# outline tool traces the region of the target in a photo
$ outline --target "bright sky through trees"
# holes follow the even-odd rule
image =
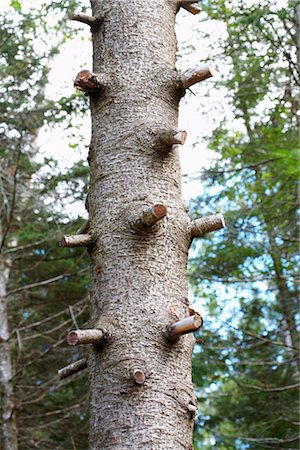
[[[226,99],[224,95],[224,89],[214,89],[210,97],[205,97],[205,93],[212,87],[212,80],[207,80],[200,85],[192,87],[192,92],[186,95],[181,104],[179,121],[179,128],[187,131],[187,142],[180,151],[183,180],[183,197],[187,200],[201,194],[201,180],[188,180],[191,175],[200,171],[209,164],[209,160],[214,154],[207,149],[206,137],[210,135],[218,122],[225,115],[229,115],[230,111],[226,105]],[[221,22],[213,21],[199,23],[202,15],[196,16],[180,11],[177,22],[178,56],[177,68],[184,70],[201,63],[208,59],[212,62],[213,67],[217,69],[214,81],[219,78],[218,67],[218,60],[214,60],[209,46],[225,34],[225,27]],[[77,73],[84,68],[91,68],[92,49],[89,28],[81,24],[73,23],[74,29],[80,29],[80,33],[72,40],[66,43],[54,61],[47,92],[51,98],[58,99],[62,95],[70,95],[74,92],[73,81]],[[39,142],[41,152],[53,156],[60,161],[61,167],[70,167],[79,157],[86,158],[90,137],[90,119],[88,111],[85,120],[79,119],[77,130],[66,130],[58,125],[55,129],[47,130],[41,130]],[[81,136],[85,138],[77,149],[69,149],[70,136],[73,145]],[[78,210],[82,215],[85,211],[84,205],[78,205]],[[76,136],[71,136],[74,132]]]

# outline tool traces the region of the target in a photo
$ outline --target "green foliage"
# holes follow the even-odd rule
[[[35,161],[38,150],[36,143],[39,130],[44,124],[52,126],[61,123],[66,127],[72,128],[72,116],[83,113],[86,109],[86,100],[76,94],[54,103],[45,94],[51,59],[57,54],[59,46],[65,39],[64,31],[69,32],[66,22],[66,13],[75,7],[75,2],[49,2],[39,8],[28,9],[28,4],[12,1],[10,10],[0,14],[0,64],[2,76],[0,110],[0,259],[10,271],[8,287],[8,310],[10,334],[10,345],[14,374],[13,378],[19,441],[19,449],[46,449],[87,448],[87,419],[86,414],[87,374],[77,375],[72,381],[60,382],[57,377],[57,370],[82,356],[78,350],[68,348],[65,342],[66,333],[74,327],[87,325],[87,292],[90,281],[86,250],[58,248],[58,241],[63,235],[75,233],[84,222],[81,218],[71,221],[61,205],[70,204],[70,200],[82,202],[86,194],[87,163],[80,161],[63,174],[55,161],[45,159],[42,164]],[[0,430],[0,446],[2,449],[2,435]],[[71,118],[66,122],[67,114]]]
[[[10,5],[11,6],[15,9],[15,10],[20,12],[22,8],[21,4],[19,0],[11,0]]]
[[[224,120],[212,136],[210,148],[221,155],[203,177],[206,195],[193,203],[195,217],[220,209],[224,213],[227,226],[226,231],[206,237],[195,249],[196,256],[190,261],[190,275],[195,294],[205,301],[208,317],[194,356],[194,378],[198,391],[200,412],[195,433],[195,449],[238,449],[281,448],[296,449],[299,443],[296,423],[299,406],[297,394],[298,378],[298,339],[297,328],[298,312],[297,271],[299,267],[298,244],[298,201],[299,103],[299,68],[295,55],[295,41],[299,26],[294,15],[294,3],[290,2],[288,8],[280,9],[268,0],[248,6],[244,3],[225,0],[204,5],[208,18],[224,21],[227,27],[227,37],[220,47],[225,61],[230,63],[229,76],[222,81],[228,90],[235,118],[233,124]]]

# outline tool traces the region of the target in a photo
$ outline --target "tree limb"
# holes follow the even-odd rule
[[[30,284],[7,292],[7,296],[26,290],[31,289],[37,287],[44,286],[60,280],[66,277],[68,277],[81,274],[86,272],[90,269],[85,268],[75,272],[64,274],[39,282]]]
[[[88,25],[91,27],[95,27],[100,25],[103,19],[100,17],[99,16],[95,17],[87,15],[80,13],[72,13],[67,17],[71,20],[80,22]]]

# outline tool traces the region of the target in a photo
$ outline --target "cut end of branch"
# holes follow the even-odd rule
[[[199,313],[195,313],[194,315],[190,316],[189,317],[182,320],[174,323],[168,327],[167,334],[167,338],[172,339],[177,338],[183,335],[197,331],[203,324],[203,320]]]
[[[76,361],[58,370],[58,375],[61,381],[62,380],[74,374],[87,368],[87,363],[86,358],[82,358],[82,359]]]
[[[163,132],[161,136],[161,140],[164,144],[169,145],[183,145],[185,142],[187,137],[187,133],[186,131],[176,130],[170,130],[166,132]]]
[[[132,374],[133,379],[135,383],[140,384],[138,385],[144,384],[144,383],[146,379],[145,373],[140,369],[134,369],[133,373]]]
[[[77,329],[79,330],[74,330],[68,333],[67,338],[67,343],[72,346],[80,345],[95,344],[99,344],[100,342],[104,337],[104,333],[102,330],[98,329],[93,329],[81,330]]]
[[[182,86],[185,90],[186,89],[197,83],[207,79],[215,75],[215,71],[214,70],[210,64],[204,64],[202,65],[197,67],[193,69],[191,69],[185,72],[181,75],[181,80]]]
[[[148,228],[153,226],[159,221],[165,217],[167,213],[167,209],[164,205],[160,204],[157,204],[152,207],[149,208],[142,212],[142,214],[140,220],[140,224],[144,227]]]
[[[193,405],[195,404],[189,403],[187,407],[189,412],[190,412],[191,416],[195,416],[197,412],[197,406]]]
[[[225,222],[224,218],[222,214],[214,214],[216,215],[212,215],[193,221],[192,225],[192,229],[191,233],[193,238],[200,237],[201,237],[210,232],[219,230],[225,228]]]
[[[75,235],[63,236],[59,244],[62,247],[77,247],[86,246],[90,245],[93,241],[92,235],[88,234],[77,234],[79,235]]]
[[[198,408],[194,405],[190,403],[189,405],[188,403],[188,410],[191,412],[196,413],[197,409]]]
[[[146,206],[140,207],[136,207],[133,209],[129,210],[129,221],[132,228],[137,231],[153,227],[156,223],[163,219],[167,214],[167,208],[162,204],[154,204],[156,205],[145,207]]]
[[[70,332],[69,332],[67,336],[67,343],[70,345],[75,346],[78,342],[78,336],[76,332],[74,331]]]
[[[77,75],[74,82],[74,87],[87,95],[89,95],[100,90],[101,86],[101,85],[96,75],[91,72],[88,70],[81,70]]]
[[[159,220],[163,219],[166,215],[167,213],[167,209],[164,205],[160,204],[158,204],[154,206],[152,210],[154,216]]]
[[[201,10],[202,9],[198,6],[197,1],[182,0],[180,3],[180,6],[189,12],[195,15],[199,13]]]

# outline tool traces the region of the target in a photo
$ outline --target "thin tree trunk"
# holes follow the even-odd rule
[[[284,332],[284,336],[287,347],[295,347],[289,351],[296,360],[291,363],[294,369],[296,378],[299,374],[299,368],[298,361],[299,353],[296,349],[298,348],[298,335],[296,323],[296,319],[297,309],[296,305],[297,301],[296,294],[292,292],[288,285],[283,272],[282,261],[282,255],[276,242],[274,236],[274,230],[270,224],[269,218],[265,216],[263,209],[262,212],[261,210],[262,216],[268,238],[269,249],[270,249],[269,253],[273,263],[273,269],[275,274],[274,281],[277,291],[276,295],[277,299],[277,303],[282,315],[282,319],[285,327]],[[243,108],[243,117],[247,129],[249,140],[255,142],[255,136],[252,129],[249,124],[248,118],[249,116],[247,110]],[[256,180],[260,182],[261,173],[259,169],[255,169]],[[297,221],[295,216],[295,220],[292,220],[291,224],[295,224]],[[269,202],[271,203],[271,198],[269,198]]]
[[[13,376],[10,349],[8,338],[9,340],[8,319],[6,289],[9,273],[9,269],[1,255],[0,256],[0,385],[2,401],[2,421],[3,443],[3,450],[18,450],[17,432],[14,395],[13,391],[12,374]]]
[[[92,449],[191,449],[196,400],[191,379],[191,358],[195,339],[191,333],[169,342],[165,337],[166,327],[175,321],[189,316],[187,275],[186,270],[188,251],[191,240],[191,225],[182,201],[178,150],[159,139],[163,132],[177,128],[178,105],[182,91],[175,67],[176,41],[174,28],[178,2],[174,0],[155,0],[148,2],[141,0],[92,0],[93,17],[105,17],[100,28],[92,28],[94,59],[94,70],[100,85],[98,93],[91,94],[92,136],[89,157],[91,174],[89,195],[87,203],[90,219],[90,231],[97,240],[90,249],[93,280],[91,298],[91,316],[95,328],[108,329],[111,337],[100,347],[93,347],[89,353],[88,364],[90,376],[90,445]],[[168,214],[151,227],[145,223],[145,210],[149,212],[153,205],[165,205]]]
[[[294,14],[295,28],[296,45],[297,57],[297,63],[299,71],[300,69],[300,4],[295,2]]]
[[[297,300],[296,293],[291,292],[287,284],[287,281],[282,268],[281,259],[273,236],[268,227],[267,228],[267,232],[269,236],[270,250],[271,248],[270,255],[272,259],[275,275],[275,283],[277,290],[277,301],[282,314],[285,326],[284,334],[287,345],[297,349],[299,338],[297,330],[296,318],[297,310]],[[298,351],[293,349],[292,353],[296,358],[299,356]],[[297,361],[293,365],[297,370],[298,375],[298,366]]]

